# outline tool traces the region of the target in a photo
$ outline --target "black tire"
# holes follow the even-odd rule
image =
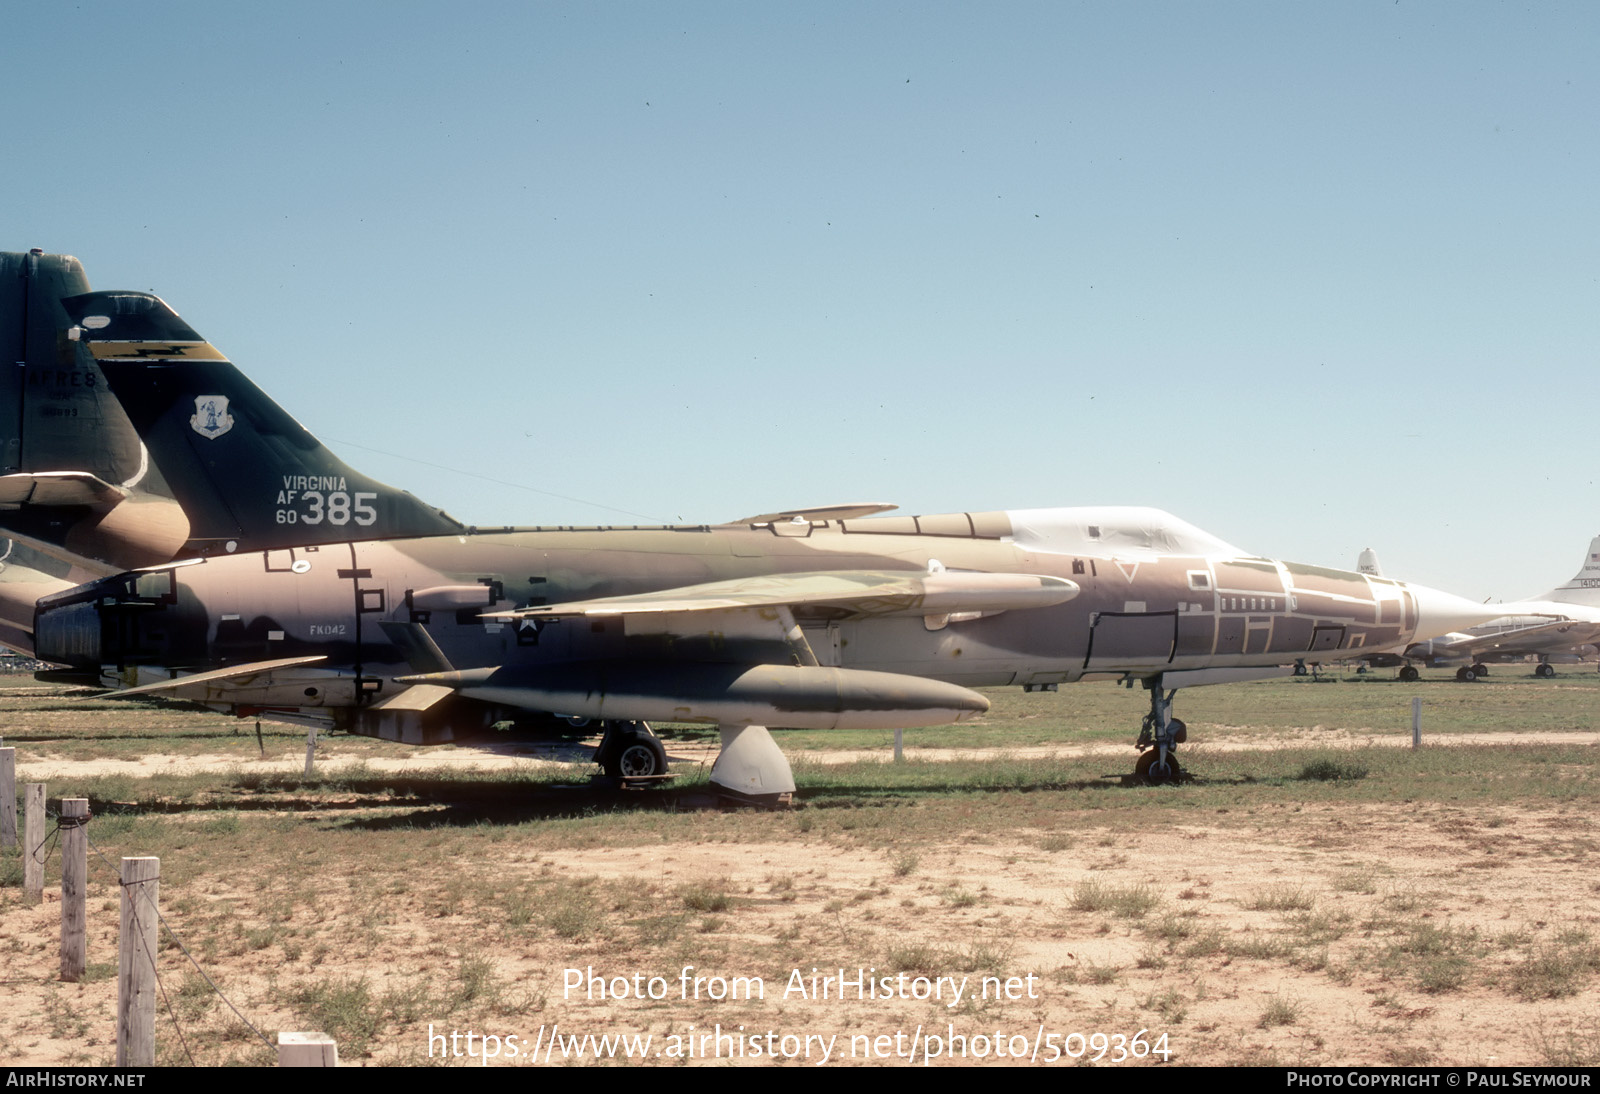
[[[600,759],[601,768],[607,776],[621,778],[665,775],[669,772],[665,750],[658,738],[646,731],[634,730],[624,735],[608,755]]]
[[[1456,677],[1458,682],[1470,683],[1477,681],[1477,675],[1470,666],[1463,666],[1457,670]]]
[[[1157,760],[1160,753],[1155,748],[1142,753],[1136,764],[1135,774],[1137,778],[1149,784],[1154,785],[1179,782],[1182,777],[1182,770],[1175,755],[1169,752],[1165,770],[1158,770]]]
[[[1480,663],[1471,666],[1473,671],[1477,677],[1482,678],[1489,676],[1488,667]]]
[[[1536,676],[1547,679],[1556,676],[1553,666],[1547,663],[1540,663],[1535,670]]]
[[[1420,672],[1415,666],[1409,665],[1405,665],[1400,668],[1399,673],[1399,679],[1403,682],[1411,683],[1417,681],[1420,677]]]
[[[642,738],[629,743],[620,751],[616,761],[617,775],[624,777],[639,777],[666,774],[667,764],[664,748],[654,738]]]

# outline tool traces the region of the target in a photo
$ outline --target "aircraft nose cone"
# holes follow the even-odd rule
[[[1426,587],[1408,584],[1407,588],[1415,597],[1418,609],[1418,620],[1413,639],[1419,641],[1438,637],[1490,621],[1505,614],[1505,606],[1480,604],[1455,595]]]

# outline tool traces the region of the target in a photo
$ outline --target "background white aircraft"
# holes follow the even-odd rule
[[[1457,679],[1468,683],[1487,673],[1486,663],[1514,661],[1533,655],[1539,658],[1536,675],[1552,678],[1555,663],[1575,663],[1595,655],[1600,639],[1600,535],[1591,540],[1580,570],[1565,583],[1536,598],[1505,604],[1509,614],[1484,624],[1412,644],[1401,653],[1377,655],[1363,660],[1375,666],[1400,665],[1401,680],[1417,680],[1416,661],[1433,668],[1459,664]],[[1368,574],[1381,574],[1375,553],[1369,548],[1361,553],[1356,569]]]

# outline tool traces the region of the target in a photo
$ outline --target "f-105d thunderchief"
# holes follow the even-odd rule
[[[615,774],[659,774],[666,761],[649,721],[716,724],[723,744],[712,781],[739,794],[766,795],[792,791],[792,776],[766,728],[908,727],[970,720],[989,707],[976,686],[1047,688],[1086,679],[1139,680],[1149,692],[1137,770],[1151,780],[1177,779],[1185,725],[1171,714],[1177,688],[1285,674],[1296,660],[1394,648],[1487,619],[1494,611],[1444,593],[1386,578],[1255,557],[1157,509],[1081,508],[886,516],[887,505],[836,506],[765,513],[722,524],[656,527],[440,528],[441,515],[384,486],[355,482],[329,452],[153,295],[94,293],[64,301],[73,323],[66,340],[88,347],[180,506],[230,525],[191,559],[108,576],[39,600],[33,627],[38,656],[130,694],[159,691],[226,709],[313,721],[401,741],[430,742],[525,713],[601,720],[606,728],[598,759]]]

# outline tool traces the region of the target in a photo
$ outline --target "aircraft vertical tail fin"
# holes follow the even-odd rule
[[[55,558],[105,565],[113,571],[167,561],[185,546],[189,529],[180,506],[174,501],[87,347],[65,337],[71,321],[63,301],[89,292],[85,271],[75,257],[33,251],[0,253],[0,366],[0,389],[0,528]]]
[[[24,394],[30,382],[29,368],[53,367],[58,364],[57,331],[63,328],[64,313],[58,302],[64,297],[89,292],[89,283],[76,258],[32,252],[0,252],[0,364],[9,366],[0,371],[0,471],[22,470]]]
[[[1565,583],[1536,599],[1600,607],[1600,536],[1596,536],[1590,543],[1579,571]]]
[[[74,324],[67,336],[85,344],[192,525],[191,547],[200,553],[456,533],[464,526],[411,495],[369,478],[346,465],[155,296],[145,293],[98,291],[63,301]]]
[[[139,441],[90,354],[62,337],[70,322],[63,301],[90,291],[83,268],[75,257],[34,252],[0,254],[0,364],[11,366],[0,371],[0,473],[40,471],[82,471],[110,483],[122,483],[139,475],[143,454]]]

